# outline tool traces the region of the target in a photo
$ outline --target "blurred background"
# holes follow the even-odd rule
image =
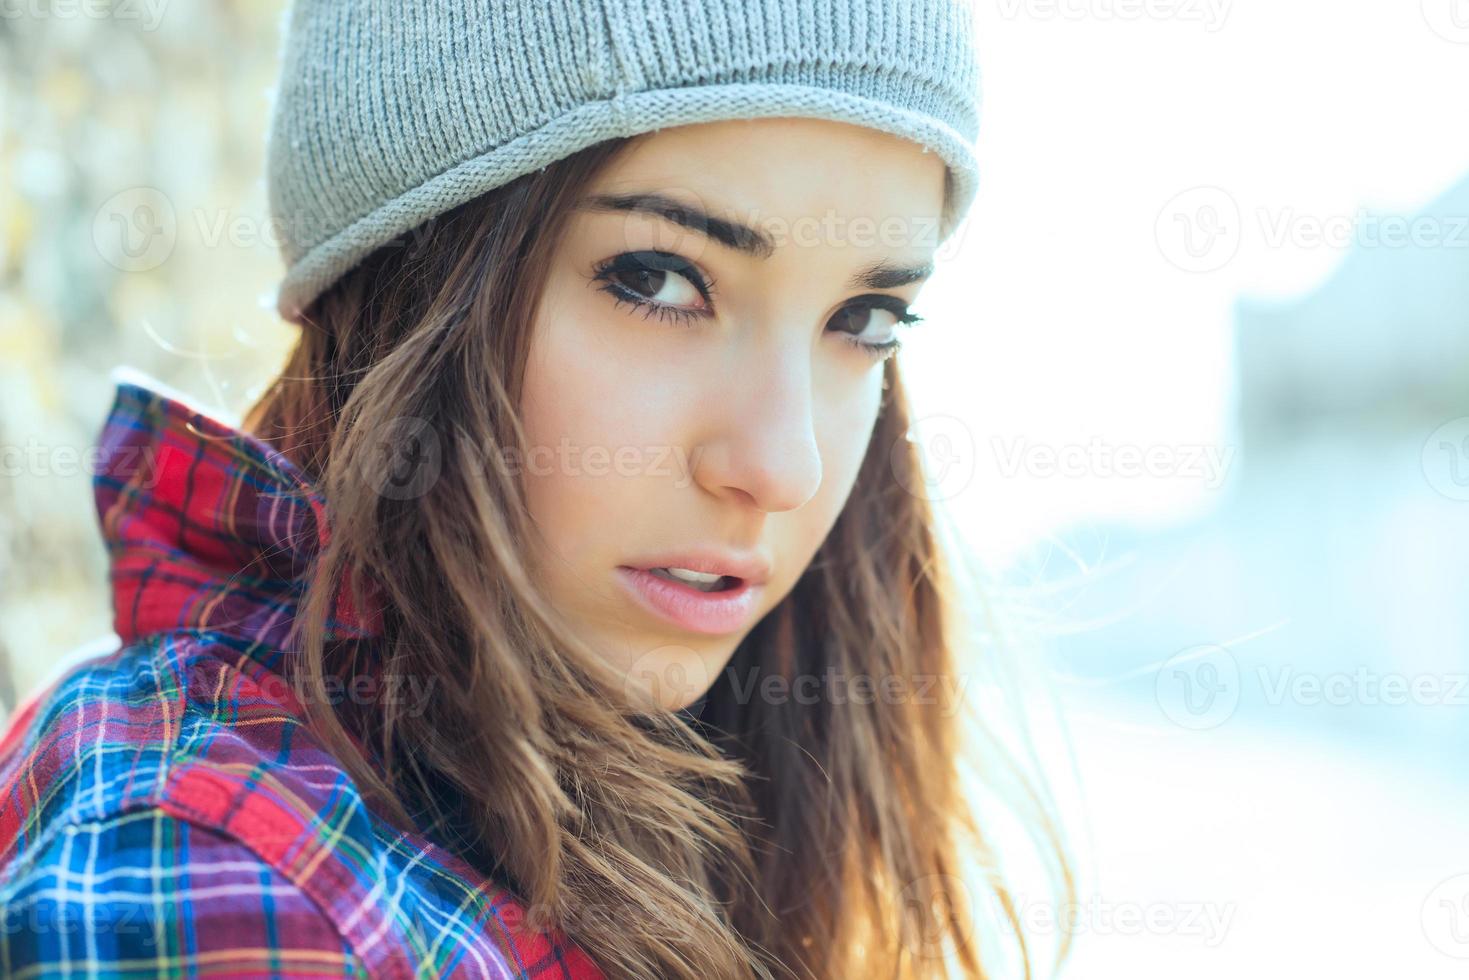
[[[1067,921],[1077,941],[1067,977],[1461,977],[1469,975],[1469,788],[1461,760],[1469,727],[1469,125],[1469,0],[981,0],[977,12],[983,81],[981,194],[918,306],[929,322],[909,335],[903,355],[936,499],[1016,620],[1063,724],[1039,738],[1081,874],[1078,906],[1062,910],[1021,894],[1019,913],[1044,944]],[[232,422],[277,369],[293,336],[265,301],[280,270],[260,176],[276,50],[278,0],[124,0],[95,4],[13,0],[0,12],[0,600],[0,706],[9,709],[72,653],[106,637],[111,614],[85,456],[111,398],[114,366],[136,367]]]

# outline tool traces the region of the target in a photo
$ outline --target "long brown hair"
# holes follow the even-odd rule
[[[539,592],[523,546],[533,533],[518,477],[497,462],[526,447],[516,408],[537,301],[574,201],[628,141],[615,139],[554,163],[460,206],[380,249],[338,281],[306,310],[298,343],[281,374],[248,413],[244,424],[320,480],[329,502],[332,527],[298,617],[297,674],[312,721],[364,793],[384,802],[394,820],[411,827],[420,814],[470,863],[510,884],[519,899],[578,944],[611,977],[693,980],[986,977],[971,921],[975,905],[960,854],[972,853],[987,872],[998,864],[955,778],[966,743],[948,685],[918,686],[957,672],[949,610],[960,601],[934,536],[929,502],[907,489],[922,483],[895,361],[884,364],[884,400],[863,467],[842,513],[795,588],[749,633],[694,715],[630,703],[622,682]],[[327,675],[343,671],[324,629],[334,588],[344,575],[374,584],[384,616],[382,642],[371,651],[375,670],[443,679],[426,705],[323,708]],[[800,677],[893,679],[909,697],[767,697],[760,682],[773,675],[788,683]],[[413,419],[415,452],[431,451],[432,474],[409,494],[371,486],[381,441],[402,451],[404,419]],[[984,887],[1010,921],[1028,977],[1032,962],[1000,875],[984,874]],[[373,747],[376,766],[352,741]]]

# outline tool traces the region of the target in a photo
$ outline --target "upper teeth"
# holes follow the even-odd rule
[[[723,576],[719,574],[698,572],[688,569],[676,567],[664,567],[656,570],[666,571],[673,576],[687,581],[704,584],[712,584],[718,582]]]

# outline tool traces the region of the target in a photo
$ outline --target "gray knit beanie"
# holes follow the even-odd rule
[[[938,240],[946,240],[971,206],[977,185],[978,71],[973,48],[973,12],[969,0],[294,0],[283,21],[282,65],[267,145],[267,192],[287,271],[275,298],[280,315],[295,322],[311,301],[373,250],[451,208],[596,143],[684,124],[775,116],[815,117],[867,126],[918,142],[946,161],[950,179]]]

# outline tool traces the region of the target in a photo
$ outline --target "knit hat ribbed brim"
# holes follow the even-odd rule
[[[941,156],[951,175],[939,235],[945,241],[967,213],[977,190],[978,69],[973,46],[973,11],[968,0],[296,0],[285,15],[281,70],[267,145],[266,183],[272,219],[280,230],[286,272],[275,297],[280,315],[294,321],[318,295],[375,249],[445,211],[598,142],[693,123],[788,116],[818,118],[866,126],[917,142]]]

